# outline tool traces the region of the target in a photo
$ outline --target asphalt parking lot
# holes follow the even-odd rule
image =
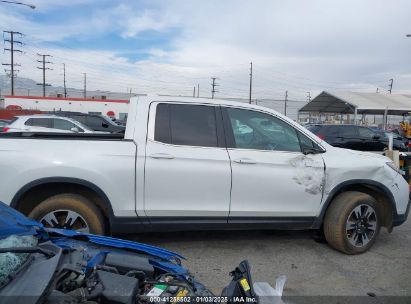
[[[251,264],[255,281],[267,281],[274,285],[276,276],[287,275],[287,280],[284,291],[284,296],[365,296],[369,295],[378,297],[391,296],[406,296],[411,301],[411,219],[389,234],[383,228],[379,237],[371,250],[362,255],[348,256],[340,253],[332,249],[325,244],[315,242],[309,231],[220,231],[202,232],[156,233],[130,236],[126,238],[163,247],[180,253],[188,259],[184,263],[200,281],[218,295],[230,280],[229,273],[241,260],[248,259]]]

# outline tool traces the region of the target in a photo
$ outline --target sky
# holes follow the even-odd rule
[[[248,97],[249,87],[250,62],[253,62],[253,98],[283,99],[286,90],[290,100],[306,100],[309,91],[312,97],[323,91],[348,90],[387,93],[390,78],[394,78],[393,93],[411,93],[411,38],[406,38],[406,34],[411,34],[411,1],[405,0],[313,0],[309,1],[301,0],[127,0],[23,0],[37,7],[33,10],[24,6],[0,3],[0,31],[11,30],[23,33],[22,55],[16,53],[15,62],[22,63],[17,77],[26,77],[42,82],[42,72],[37,67],[38,54],[50,54],[51,70],[47,70],[47,81],[56,87],[63,84],[63,62],[66,66],[67,86],[83,88],[83,73],[87,73],[87,87],[94,90],[141,93],[191,95],[195,86],[200,85],[200,96],[209,97],[211,93],[211,77],[217,77],[218,89],[216,97]],[[1,63],[9,63],[10,52],[1,52],[0,59]]]

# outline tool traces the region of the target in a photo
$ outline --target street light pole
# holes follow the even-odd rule
[[[21,5],[26,6],[32,9],[35,9],[36,7],[35,5],[23,3],[21,2],[12,1],[0,0],[0,2],[4,3],[13,4]]]

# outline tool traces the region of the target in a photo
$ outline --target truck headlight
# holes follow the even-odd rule
[[[401,170],[396,166],[394,162],[388,162],[385,164],[396,172],[402,175],[406,174],[405,173],[405,172]]]

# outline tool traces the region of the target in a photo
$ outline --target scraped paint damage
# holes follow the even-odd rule
[[[321,193],[323,188],[324,180],[324,172],[322,160],[316,160],[308,156],[302,155],[294,158],[290,161],[292,166],[296,168],[296,174],[292,179],[297,182],[298,185],[302,185],[305,189],[306,192],[315,195]]]

